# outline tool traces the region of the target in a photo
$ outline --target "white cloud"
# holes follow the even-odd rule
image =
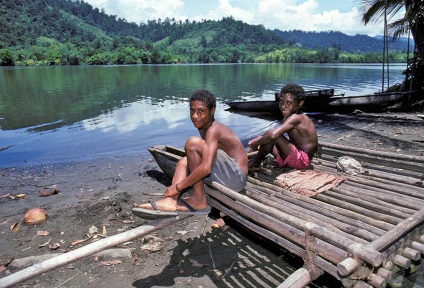
[[[338,4],[316,0],[269,0],[244,1],[228,0],[122,0],[117,1],[107,0],[85,0],[95,7],[104,8],[107,14],[116,15],[120,18],[124,18],[129,22],[139,23],[154,19],[174,18],[183,21],[187,19],[199,21],[203,19],[219,20],[225,17],[231,16],[246,23],[255,25],[262,24],[267,29],[317,31],[339,31],[349,35],[360,34],[376,35],[382,33],[383,27],[381,23],[364,25],[359,12],[352,1],[352,7],[350,11],[345,8],[340,12],[337,8]],[[332,9],[323,10],[324,3]],[[348,4],[344,3],[344,7]]]
[[[139,25],[142,22],[147,22],[147,20],[158,19],[165,19],[166,17],[180,19],[186,17],[179,12],[182,12],[184,7],[184,1],[180,0],[153,0],[145,1],[123,0],[116,1],[106,0],[90,0],[88,1],[92,6],[105,9],[105,12],[110,15],[116,15],[120,18],[124,18],[129,22],[134,22]]]

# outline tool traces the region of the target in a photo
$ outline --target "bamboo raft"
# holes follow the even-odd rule
[[[285,280],[279,287],[303,287],[326,272],[342,282],[344,287],[386,287],[388,281],[400,268],[407,269],[412,265],[419,265],[421,257],[424,252],[424,236],[422,231],[424,223],[424,157],[390,153],[320,142],[319,151],[313,161],[313,170],[337,175],[336,162],[340,156],[350,156],[360,162],[364,170],[362,174],[352,175],[342,174],[347,179],[341,184],[323,193],[308,197],[285,190],[276,184],[275,177],[279,172],[277,168],[271,169],[272,173],[256,173],[250,176],[244,192],[238,193],[218,183],[206,180],[205,190],[208,196],[209,204],[257,234],[270,240],[303,259],[305,265]],[[170,146],[157,145],[149,149],[161,169],[170,177],[174,174],[176,162],[185,155],[183,150]]]

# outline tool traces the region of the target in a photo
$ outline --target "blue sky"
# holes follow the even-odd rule
[[[362,34],[373,36],[383,34],[383,27],[382,23],[364,25],[361,20],[361,16],[358,10],[358,0],[84,0],[94,7],[105,10],[107,14],[117,16],[131,22],[139,23],[154,19],[174,18],[178,20],[200,20],[204,19],[219,20],[223,17],[232,16],[237,20],[256,25],[261,24],[267,29],[317,31],[339,31],[349,35]]]

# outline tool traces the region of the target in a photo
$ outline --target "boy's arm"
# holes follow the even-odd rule
[[[180,191],[202,180],[206,177],[211,173],[214,161],[217,153],[218,145],[218,135],[215,131],[210,129],[206,134],[205,142],[204,142],[202,150],[201,163],[197,168],[192,171],[186,178],[177,184]],[[176,190],[175,185],[168,187],[168,188],[164,196],[165,197],[176,195],[180,192]]]
[[[270,129],[264,134],[248,142],[249,147],[253,150],[257,150],[260,145],[267,144],[271,142],[276,140],[279,137],[285,133],[290,131],[294,128],[299,125],[300,121],[299,122],[298,117],[292,117],[290,116],[279,126],[275,128]]]

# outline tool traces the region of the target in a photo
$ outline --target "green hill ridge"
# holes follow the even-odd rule
[[[183,21],[168,18],[153,20],[138,24],[127,21],[114,15],[108,15],[104,10],[100,10],[81,0],[0,0],[0,65],[66,65],[95,64],[99,65],[112,64],[229,63],[369,63],[382,62],[383,40],[363,35],[349,36],[336,31],[322,32],[285,31],[267,29],[262,25],[252,25],[236,20],[232,17],[225,17],[221,20]],[[406,62],[407,43],[400,41],[391,44],[389,56],[391,62]]]

